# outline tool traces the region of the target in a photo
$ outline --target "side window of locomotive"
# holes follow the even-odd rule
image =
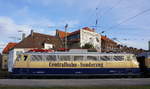
[[[56,55],[47,55],[46,57],[46,61],[56,61]]]
[[[131,60],[131,58],[128,54],[128,56],[126,56],[126,60],[129,61]]]
[[[124,56],[113,56],[113,60],[116,61],[124,61]]]
[[[21,55],[18,55],[16,61],[20,61],[21,59]]]
[[[87,61],[98,61],[99,60],[98,56],[87,56]]]
[[[32,55],[31,57],[31,61],[42,61],[42,55]]]
[[[110,61],[111,59],[111,57],[109,56],[100,56],[100,61]]]
[[[132,57],[133,60],[137,60],[136,56],[134,54]]]
[[[58,59],[61,61],[70,61],[71,59],[70,58],[72,57],[68,56],[58,56]]]
[[[74,61],[83,61],[83,56],[74,56]]]

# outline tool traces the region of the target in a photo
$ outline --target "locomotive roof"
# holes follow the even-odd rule
[[[94,54],[92,55],[96,54],[107,55],[133,55],[135,54],[125,53],[108,53],[94,52],[28,52],[24,53],[20,53],[20,54],[33,55],[42,55],[40,54],[45,55],[59,54],[65,54],[63,55],[68,54],[68,55],[71,54],[75,54],[73,55],[80,54]]]

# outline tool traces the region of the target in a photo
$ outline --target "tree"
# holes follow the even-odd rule
[[[82,47],[82,48],[86,49],[90,49],[95,47],[92,45],[93,44],[87,43],[83,46]]]

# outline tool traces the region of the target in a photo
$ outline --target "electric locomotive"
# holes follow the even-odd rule
[[[111,75],[109,76],[118,75],[127,75],[125,76],[134,75],[139,75],[141,74],[141,70],[139,67],[139,63],[136,58],[134,54],[120,53],[110,53],[90,52],[74,52],[70,51],[68,52],[29,52],[18,54],[12,69],[12,75],[23,76],[27,75],[28,76],[77,76],[92,76]]]

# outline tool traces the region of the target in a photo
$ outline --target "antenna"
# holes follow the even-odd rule
[[[96,28],[95,28],[97,31],[98,21],[98,8],[96,8],[96,23],[95,24]]]

